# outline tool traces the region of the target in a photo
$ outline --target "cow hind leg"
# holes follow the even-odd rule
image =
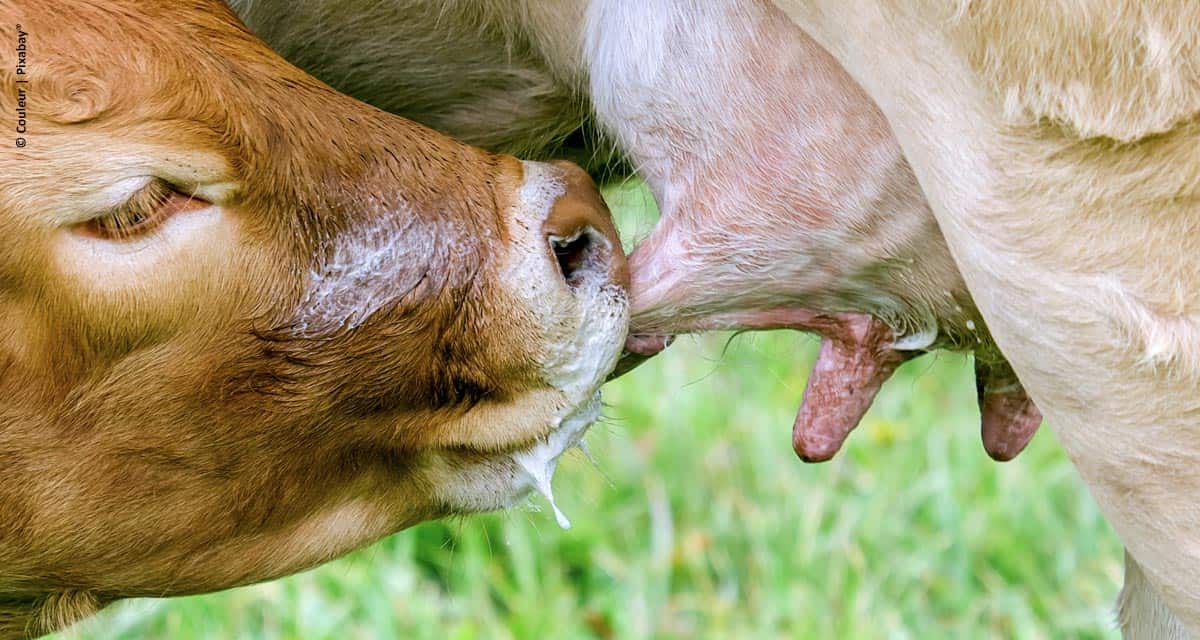
[[[1136,560],[1126,550],[1125,557],[1126,572],[1124,585],[1118,597],[1117,606],[1118,623],[1124,640],[1194,640],[1195,636],[1191,635],[1166,605],[1154,588],[1146,579]]]

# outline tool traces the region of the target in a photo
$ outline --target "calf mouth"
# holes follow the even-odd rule
[[[597,421],[601,414],[601,397],[598,390],[586,404],[560,420],[556,428],[543,438],[532,444],[511,454],[511,458],[524,473],[524,477],[520,477],[514,489],[517,499],[522,498],[535,491],[544,497],[550,505],[559,526],[564,530],[570,528],[571,523],[558,506],[553,493],[552,480],[560,457],[572,448],[583,448],[583,437],[589,427]]]
[[[431,484],[441,483],[439,501],[446,513],[470,513],[504,509],[535,492],[547,497],[560,525],[568,528],[569,522],[555,504],[551,482],[563,453],[581,444],[585,431],[601,417],[600,387],[616,364],[626,337],[630,317],[629,278],[625,257],[608,210],[596,186],[578,167],[564,163],[524,162],[515,215],[507,224],[512,244],[499,276],[541,342],[529,355],[534,359],[538,381],[526,400],[538,417],[519,428],[520,435],[495,447],[439,451],[431,459]]]
[[[624,288],[594,275],[585,275],[567,279],[579,303],[578,328],[573,337],[561,346],[547,371],[548,377],[569,402],[567,408],[560,412],[549,433],[536,441],[511,453],[510,458],[519,470],[513,485],[514,500],[527,497],[532,491],[542,495],[548,502],[560,527],[568,530],[570,522],[557,505],[551,484],[560,457],[572,448],[583,448],[583,437],[589,427],[600,418],[602,405],[600,388],[617,365],[626,339],[629,316],[628,294]]]
[[[582,403],[565,410],[555,419],[547,433],[531,441],[500,451],[486,453],[458,448],[438,449],[425,457],[422,464],[428,484],[436,489],[439,506],[431,516],[461,515],[510,509],[535,493],[542,495],[549,503],[559,525],[565,529],[571,527],[570,522],[558,507],[552,490],[552,481],[562,455],[574,448],[584,449],[583,438],[589,427],[600,418],[602,405],[600,391],[595,391]]]

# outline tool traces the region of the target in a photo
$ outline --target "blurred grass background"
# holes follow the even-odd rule
[[[878,638],[1117,638],[1111,609],[1122,575],[1120,546],[1047,428],[1013,463],[996,464],[986,457],[979,440],[972,370],[967,358],[946,354],[922,357],[901,367],[834,462],[818,465],[802,464],[790,450],[790,428],[816,349],[816,339],[789,332],[683,338],[662,355],[606,388],[607,418],[587,435],[595,465],[575,451],[564,459],[555,480],[555,495],[575,527],[560,531],[541,499],[508,513],[426,523],[315,570],[277,581],[205,596],[124,602],[57,638],[421,639]],[[655,219],[651,197],[638,184],[628,184],[606,191],[626,238],[646,233]]]

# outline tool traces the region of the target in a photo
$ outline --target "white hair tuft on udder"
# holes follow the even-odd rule
[[[919,307],[919,317],[913,317],[908,319],[911,326],[892,343],[892,348],[901,351],[918,351],[930,348],[936,342],[940,332],[938,320],[928,307]]]

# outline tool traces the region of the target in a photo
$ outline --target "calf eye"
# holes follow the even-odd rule
[[[155,179],[141,189],[125,202],[113,209],[84,223],[83,230],[91,235],[119,240],[140,236],[152,230],[177,213],[205,208],[212,204],[208,201],[180,192],[167,182]]]

